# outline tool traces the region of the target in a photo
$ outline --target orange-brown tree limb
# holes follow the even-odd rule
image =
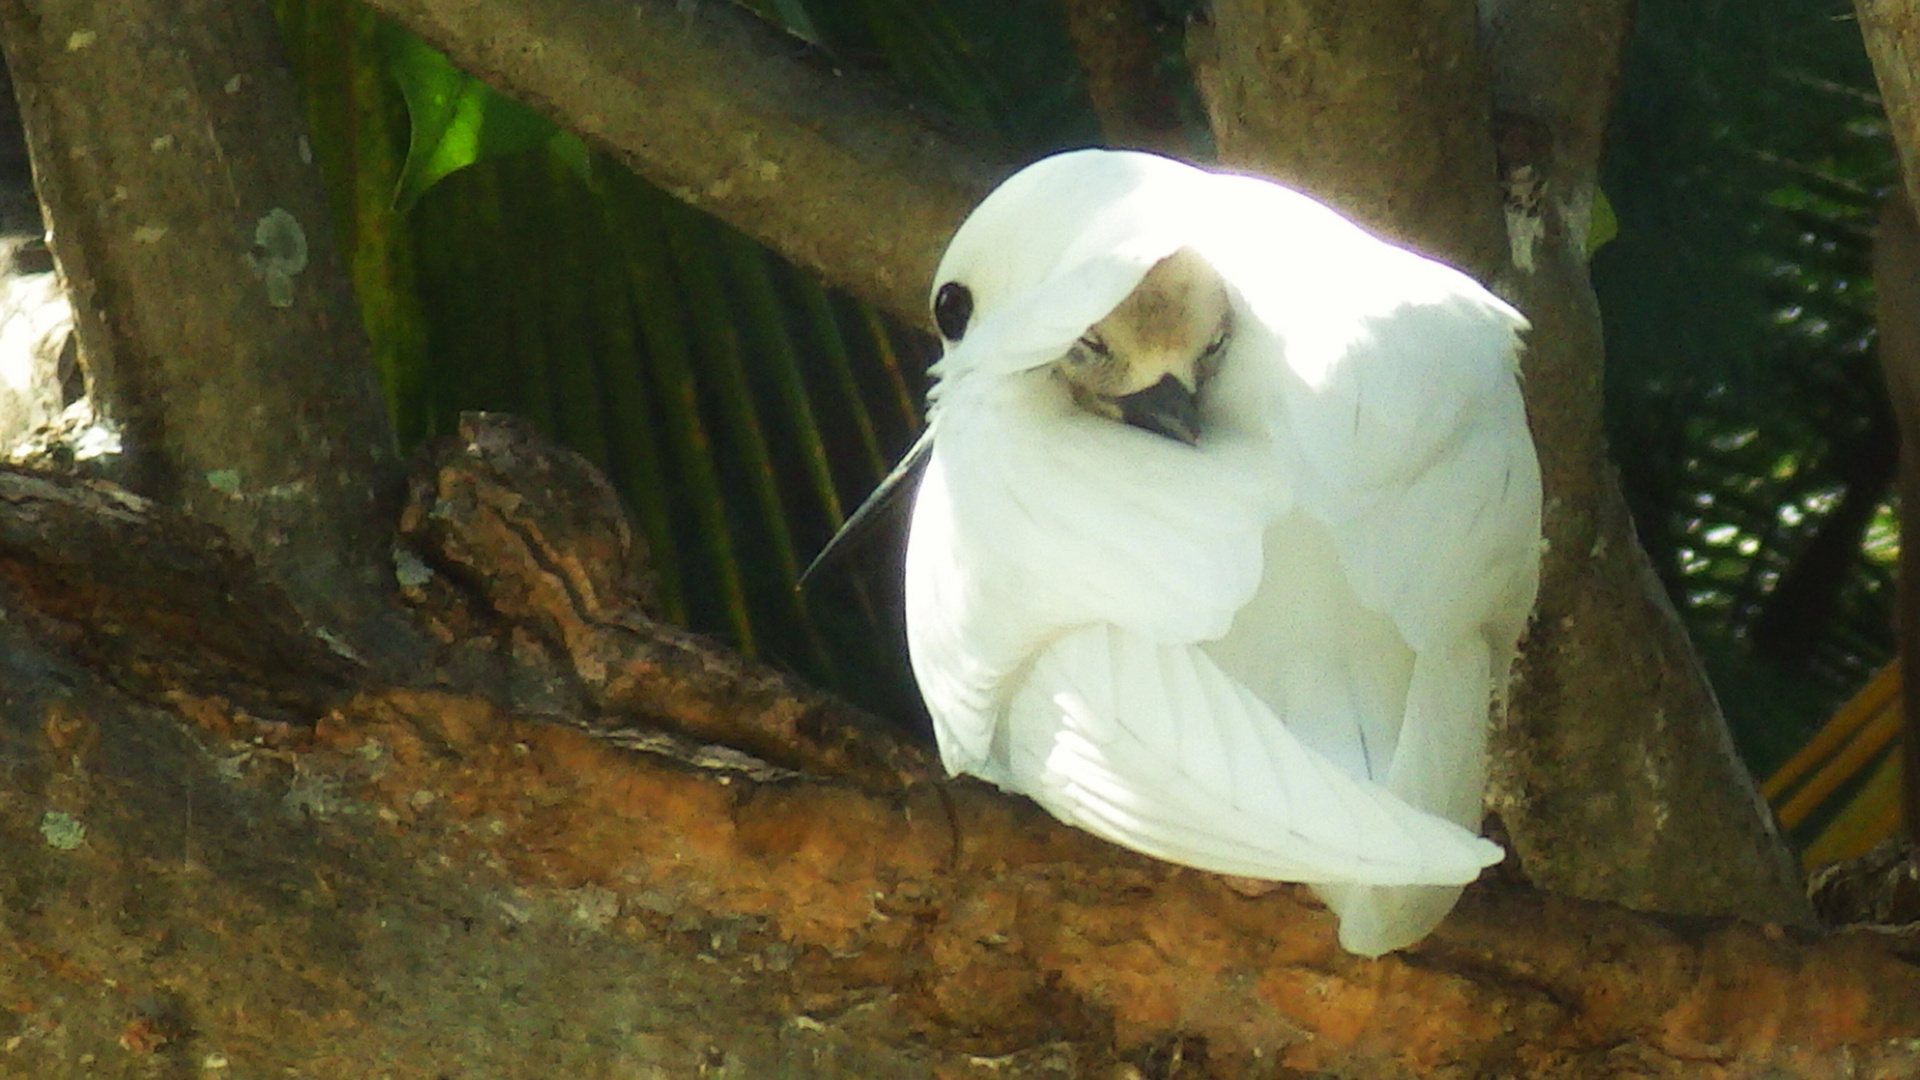
[[[1668,921],[1540,893],[1507,876],[1479,884],[1436,935],[1411,951],[1368,962],[1338,951],[1330,918],[1299,888],[1248,899],[1213,877],[1122,852],[971,782],[937,782],[924,756],[838,705],[826,720],[797,723],[807,706],[735,711],[756,755],[710,743],[715,702],[764,700],[780,678],[646,619],[643,554],[618,544],[625,522],[542,493],[596,482],[575,456],[538,445],[522,428],[470,417],[464,438],[422,462],[411,518],[438,513],[434,529],[409,534],[422,565],[413,595],[444,649],[417,687],[392,686],[342,665],[292,620],[245,615],[284,609],[205,528],[99,485],[0,471],[0,569],[13,636],[25,627],[64,671],[105,675],[99,686],[53,692],[14,669],[4,751],[25,778],[1,801],[0,833],[54,860],[74,828],[94,823],[101,876],[138,874],[137,835],[155,852],[194,844],[165,783],[117,776],[126,755],[186,728],[204,750],[172,763],[208,846],[224,829],[255,830],[303,875],[370,892],[352,904],[255,900],[245,932],[218,930],[246,875],[212,898],[215,936],[194,938],[200,964],[259,965],[222,950],[259,947],[258,934],[306,935],[341,918],[344,949],[370,930],[354,906],[392,904],[394,921],[419,915],[378,893],[421,865],[442,868],[406,895],[447,910],[490,895],[538,926],[548,901],[580,907],[601,942],[491,941],[489,950],[539,949],[551,965],[571,949],[650,948],[678,933],[729,941],[727,964],[754,966],[755,1001],[807,1030],[909,1033],[946,1075],[967,1076],[971,1058],[1008,1055],[1005,1075],[1046,1075],[1044,1061],[1108,1062],[1147,1076],[1790,1076],[1897,1075],[1920,1065],[1920,979],[1909,938],[1865,932],[1826,935],[1719,920]],[[251,1019],[221,1008],[233,986],[167,985],[163,1008],[128,1013],[163,1034],[189,1017],[198,1045],[233,1045],[262,1024],[409,1062],[432,1049],[373,1021],[321,1020],[262,991],[286,972],[260,974]],[[104,955],[79,963],[69,923],[11,922],[0,971],[42,1013],[56,991],[133,978],[140,965]],[[501,686],[558,680],[573,724],[515,706]],[[489,688],[458,676],[476,655],[523,669]],[[379,1003],[324,987],[311,993],[356,1017]],[[558,1046],[559,1034],[516,1030],[517,1054]],[[631,670],[657,686],[642,699],[610,691]],[[252,683],[308,687],[302,694],[246,693]],[[347,980],[385,979],[376,957]],[[157,550],[171,572],[144,572]],[[61,911],[72,890],[40,898]],[[124,691],[149,704],[109,706]]]

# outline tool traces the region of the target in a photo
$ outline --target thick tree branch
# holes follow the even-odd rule
[[[1856,0],[1856,11],[1892,131],[1905,189],[1884,206],[1874,250],[1879,360],[1900,429],[1898,484],[1902,533],[1898,635],[1903,676],[1916,690],[1903,695],[1905,722],[1902,783],[1903,823],[1909,839],[1920,843],[1920,538],[1920,505],[1920,301],[1920,238],[1912,208],[1920,205],[1920,9],[1910,0]]]
[[[652,620],[648,613],[651,592],[644,541],[631,531],[616,493],[585,459],[546,440],[529,424],[503,414],[464,414],[457,435],[427,449],[416,467],[400,536],[415,559],[406,594],[443,640],[512,657],[514,669],[541,668],[545,683],[576,685],[584,694],[573,706],[599,731],[637,724],[661,726],[702,742],[722,744],[791,767],[888,791],[937,776],[938,764],[923,747],[904,741],[895,731],[796,679],[756,664],[691,632]]]
[[[271,5],[254,0],[6,0],[0,3],[0,27],[63,280],[71,292],[81,350],[96,403],[126,430],[132,487],[219,527],[275,573],[304,615],[352,641],[370,658],[391,654],[404,640],[389,609],[388,532],[399,494],[400,466],[353,297],[338,258],[318,171],[305,150],[295,87],[281,56]]]
[[[1087,92],[1108,146],[1148,150],[1192,160],[1197,142],[1181,116],[1173,78],[1166,69],[1164,50],[1148,22],[1147,5],[1136,0],[1069,0],[1062,6],[1067,29],[1087,82]]]
[[[1500,225],[1484,72],[1471,0],[1437,4],[1415,0],[1374,0],[1360,5],[1339,0],[1221,0],[1212,6],[1213,22],[1190,33],[1189,51],[1223,161],[1313,193],[1379,233],[1486,278],[1505,263],[1505,240]],[[1276,87],[1302,87],[1302,92],[1275,92]]]
[[[369,6],[397,20],[446,52],[457,64],[608,148],[640,174],[687,203],[705,209],[835,284],[914,323],[927,322],[926,291],[944,244],[969,209],[1012,164],[1000,164],[992,149],[967,144],[871,81],[840,69],[807,43],[782,33],[731,2],[654,0],[369,0]]]
[[[1603,905],[1553,898],[1504,877],[1477,885],[1437,934],[1411,951],[1370,962],[1339,952],[1330,918],[1297,886],[1250,900],[1212,876],[1131,855],[973,783],[851,785],[669,737],[636,754],[594,731],[542,721],[470,689],[396,689],[368,676],[308,704],[323,713],[311,729],[242,712],[179,664],[147,668],[138,705],[13,620],[0,624],[0,765],[0,882],[37,882],[0,939],[0,970],[27,1067],[57,1074],[91,1052],[197,1063],[216,1053],[259,1073],[331,1055],[342,1071],[430,1075],[454,1065],[509,1075],[542,1060],[581,1075],[652,1065],[691,1076],[693,1060],[750,1074],[838,1075],[967,1076],[969,1055],[1007,1055],[998,1076],[1111,1075],[1124,1062],[1153,1077],[1513,1078],[1898,1075],[1919,1065],[1920,974],[1898,936],[1819,936],[1705,919],[1680,928]],[[12,613],[59,624],[35,599],[72,594],[76,575],[122,583],[186,524],[82,484],[18,481],[13,502],[45,525],[0,549]],[[592,605],[520,605],[543,613],[516,625],[486,597],[525,596],[516,586],[468,588],[471,619],[498,619],[502,665],[529,665],[501,685],[563,679],[573,701],[596,696],[566,669],[597,647],[580,616],[618,611],[635,641],[648,632],[631,566],[596,572]],[[558,503],[507,528],[479,516],[463,574],[498,583],[567,580],[598,557],[610,524]],[[233,577],[185,573],[140,598],[153,634],[227,602]],[[517,454],[442,460],[434,475],[475,467],[537,506],[556,461]],[[210,638],[224,656],[299,654],[298,626],[260,621],[248,646]],[[127,538],[76,567],[37,549],[64,534]]]

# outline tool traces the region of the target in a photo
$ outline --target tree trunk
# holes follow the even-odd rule
[[[1739,759],[1681,624],[1644,559],[1606,455],[1602,427],[1602,342],[1583,248],[1605,121],[1627,28],[1629,4],[1608,0],[1556,5],[1501,5],[1498,21],[1480,28],[1475,3],[1220,0],[1211,33],[1197,42],[1195,67],[1212,115],[1223,160],[1316,192],[1364,222],[1496,284],[1532,321],[1523,383],[1544,471],[1547,545],[1541,593],[1509,719],[1496,740],[1493,804],[1532,881],[1558,892],[1651,910],[1803,923],[1812,919],[1796,869]],[[1313,88],[1311,93],[1275,92],[1281,85]]]
[[[1920,346],[1920,235],[1916,232],[1913,207],[1920,206],[1920,81],[1920,6],[1900,0],[1856,0],[1856,9],[1901,163],[1905,192],[1890,199],[1883,213],[1875,250],[1879,358],[1900,431],[1899,490],[1901,531],[1899,643],[1906,725],[1903,738],[1902,817],[1908,838],[1920,842],[1920,526],[1920,493]]]
[[[368,658],[379,658],[405,641],[385,601],[392,575],[388,543],[399,491],[396,448],[327,216],[321,180],[306,145],[295,88],[282,60],[270,4],[264,0],[0,0],[0,36],[16,85],[57,258],[75,308],[80,347],[96,401],[124,430],[133,488],[221,528],[269,568],[307,616]]]

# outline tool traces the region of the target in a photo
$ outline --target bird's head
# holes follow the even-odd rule
[[[1217,367],[1233,328],[1233,299],[1221,274],[1187,244],[1204,207],[1195,205],[1193,179],[1205,175],[1183,164],[1146,154],[1092,151],[1059,155],[1024,169],[986,198],[955,235],[937,273],[931,299],[934,320],[945,342],[945,355],[935,371],[944,383],[1045,369],[1063,384],[1074,403],[1088,412],[1190,444],[1199,438],[1198,394]]]
[[[1198,393],[1216,371],[1232,330],[1233,312],[1226,285],[1217,272],[1190,249],[1182,248],[1155,264],[1120,303],[1079,337],[1052,369],[1066,384],[1074,401],[1087,411],[1190,444],[1197,442],[1199,431]]]

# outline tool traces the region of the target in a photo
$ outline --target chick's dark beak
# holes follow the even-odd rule
[[[1196,445],[1199,433],[1199,414],[1195,395],[1173,375],[1164,375],[1159,382],[1143,390],[1114,399],[1126,424],[1190,445]]]

